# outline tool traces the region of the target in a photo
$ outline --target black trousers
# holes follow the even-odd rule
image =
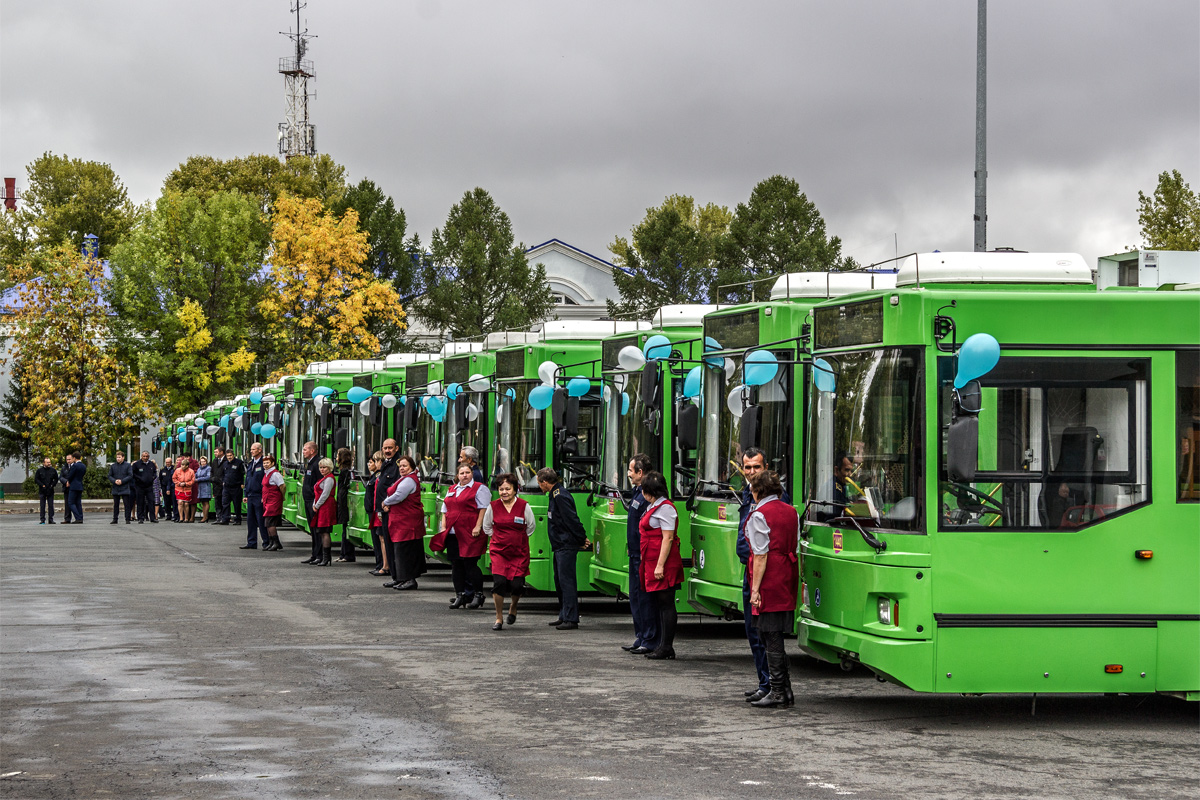
[[[375,567],[376,571],[382,568],[384,561],[383,557],[384,547],[390,547],[390,542],[387,538],[382,527],[373,527],[371,530],[372,540],[372,544],[375,560]]]
[[[580,551],[573,549],[553,551],[554,577],[556,592],[560,604],[559,619],[566,622],[579,622],[579,616],[577,582],[577,558]]]
[[[214,482],[212,485],[212,496],[210,505],[212,517],[218,521],[222,520],[223,500],[224,495],[222,485]]]
[[[123,500],[125,513],[124,515],[126,522],[130,522],[132,514],[133,498],[130,493],[119,495],[113,495],[113,521],[118,521],[119,511]]]
[[[174,492],[173,485],[170,490],[164,493],[163,498],[164,518],[169,520],[178,519],[178,510],[177,501]]]
[[[49,513],[49,521],[54,523],[54,503],[55,497],[53,490],[49,493],[39,491],[40,507],[40,522],[47,522],[47,510]]]
[[[151,507],[153,504],[153,486],[143,486],[135,484],[134,486],[137,520],[144,521],[151,518]]]
[[[480,556],[464,557],[459,556],[458,539],[458,534],[446,536],[446,554],[450,561],[452,581],[455,593],[460,595],[465,593],[474,594],[483,592],[483,576],[478,564]]]
[[[235,489],[236,488],[231,486],[222,490],[222,521],[229,521],[231,515],[234,519],[235,524],[240,524],[242,519],[241,506],[241,493]]]
[[[344,523],[341,526],[341,539],[339,556],[344,560],[348,562],[352,562],[356,561],[354,544],[348,539],[348,524]]]
[[[425,571],[423,538],[418,538],[413,540],[390,543],[392,548],[392,557],[390,565],[390,573],[394,581],[403,582],[414,580]]]
[[[307,522],[308,532],[311,538],[311,554],[313,558],[318,558],[322,557],[321,538],[317,532],[316,521],[316,510],[312,508],[312,500],[305,498],[305,518]]]

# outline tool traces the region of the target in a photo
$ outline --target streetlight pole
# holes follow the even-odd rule
[[[974,223],[974,252],[986,252],[986,181],[987,177],[986,164],[986,0],[978,0],[977,23],[977,75],[976,130],[975,188]]]

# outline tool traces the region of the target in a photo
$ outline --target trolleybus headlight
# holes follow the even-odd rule
[[[878,620],[881,625],[894,626],[899,626],[899,606],[898,601],[894,601],[886,597],[880,597],[877,601],[877,614]]]
[[[807,582],[801,582],[801,603],[804,607],[809,605],[809,599]]]

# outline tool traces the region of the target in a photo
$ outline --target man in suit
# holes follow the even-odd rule
[[[227,522],[227,518],[224,514],[223,489],[223,480],[225,468],[225,447],[218,446],[215,450],[211,468],[211,481],[213,496],[212,506],[214,510],[212,517],[212,524],[219,524],[223,520]]]
[[[143,524],[148,518],[151,522],[155,521],[151,510],[154,494],[153,489],[154,483],[157,478],[157,467],[150,459],[149,451],[143,451],[138,461],[132,464],[133,486],[138,523]]]
[[[579,618],[577,585],[577,559],[579,552],[587,546],[586,533],[579,518],[572,495],[561,483],[554,469],[544,468],[537,472],[538,487],[549,496],[547,516],[548,533],[553,555],[555,584],[560,606],[558,621],[552,624],[559,630],[572,630],[578,628]]]
[[[222,497],[224,520],[218,524],[229,525],[231,515],[234,520],[233,524],[240,525],[242,518],[241,511],[242,495],[245,478],[245,465],[231,447],[225,455],[222,489]]]
[[[84,489],[83,480],[87,468],[82,462],[80,453],[77,451],[67,455],[67,468],[63,477],[64,482],[67,488],[67,524],[82,524],[82,498]]]
[[[45,457],[42,465],[35,474],[35,482],[39,491],[41,524],[46,524],[47,507],[49,511],[49,524],[56,524],[54,518],[54,500],[55,490],[59,482],[58,472],[52,465],[51,458]]]
[[[305,463],[302,486],[302,499],[304,506],[308,532],[312,539],[312,551],[311,558],[317,562],[322,557],[321,544],[321,537],[316,534],[316,512],[313,507],[316,498],[315,487],[322,477],[319,468],[320,460],[315,442],[309,441],[303,445],[302,453]]]
[[[134,488],[132,466],[126,462],[124,452],[117,451],[115,463],[109,465],[108,476],[113,498],[113,519],[111,524],[118,524],[120,505],[124,503],[125,520],[126,524],[131,524]]]
[[[263,522],[262,480],[265,473],[262,456],[263,450],[261,443],[256,442],[251,445],[251,460],[246,466],[244,488],[247,510],[247,543],[239,549],[257,549],[259,536],[261,536],[262,546],[265,550],[270,540]]]
[[[178,521],[178,507],[175,495],[173,477],[174,471],[173,462],[170,457],[165,457],[163,467],[158,473],[158,478],[162,499],[163,519],[170,521]]]

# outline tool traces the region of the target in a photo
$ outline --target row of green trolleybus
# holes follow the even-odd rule
[[[552,591],[552,563],[536,469],[549,465],[563,476],[591,533],[591,557],[579,560],[579,584],[614,597],[628,593],[625,523],[630,455],[646,452],[667,478],[679,516],[687,586],[678,594],[681,610],[731,619],[742,614],[742,567],[735,554],[741,487],[740,452],[760,447],[802,516],[802,571],[796,630],[802,650],[822,660],[866,666],[880,678],[926,692],[1162,692],[1200,698],[1200,290],[1192,285],[1097,291],[1088,265],[1077,254],[923,253],[854,273],[794,273],[777,278],[767,300],[734,306],[666,306],[642,322],[547,322],[539,333],[502,333],[446,345],[439,354],[399,354],[375,361],[329,361],[178,420],[160,436],[166,452],[206,452],[222,442],[246,456],[254,440],[276,453],[287,479],[285,518],[306,529],[300,494],[302,444],[312,439],[326,455],[347,446],[355,456],[348,537],[370,547],[370,532],[361,500],[368,457],[389,437],[418,462],[430,536],[435,531],[437,496],[449,486],[461,447],[476,447],[485,475],[514,472],[538,518],[529,585]]]

